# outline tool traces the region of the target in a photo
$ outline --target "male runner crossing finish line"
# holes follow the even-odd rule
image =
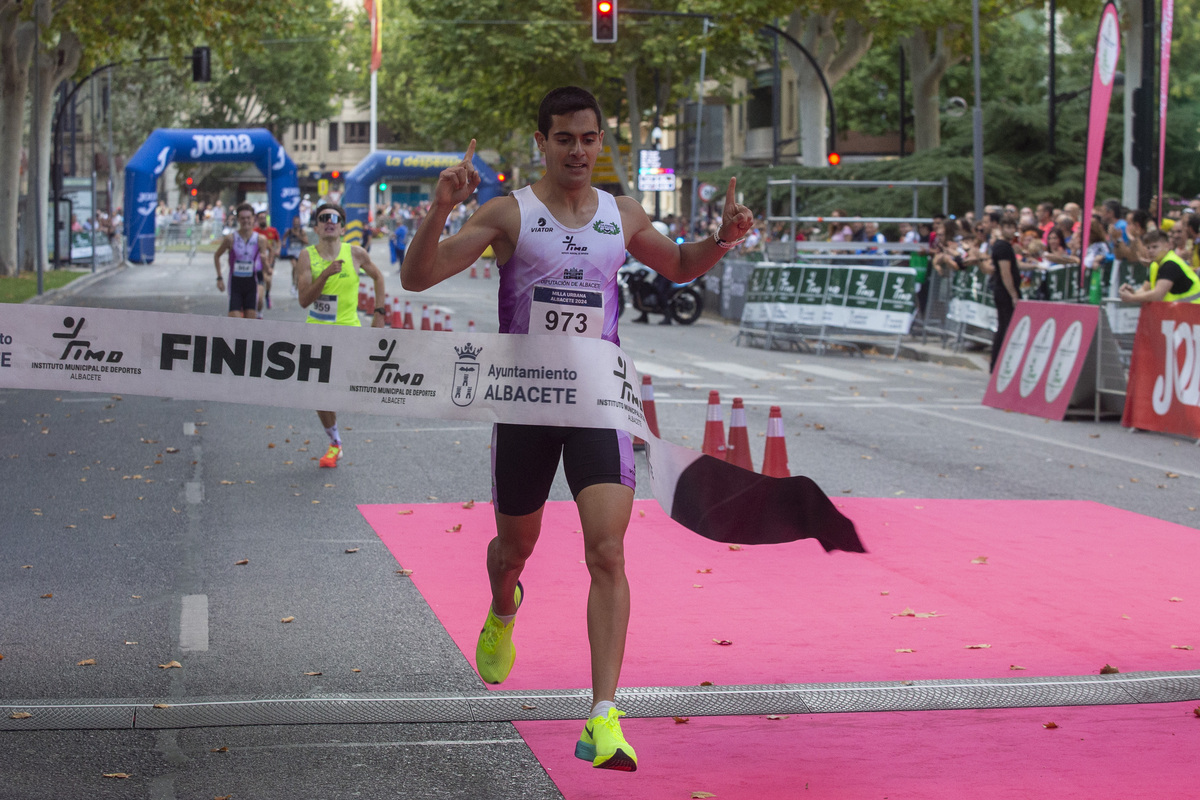
[[[484,204],[455,235],[438,242],[450,212],[473,194],[481,180],[472,163],[475,147],[473,138],[461,163],[440,173],[430,210],[411,242],[401,269],[403,288],[420,292],[471,266],[491,246],[498,263],[500,333],[587,336],[619,344],[616,276],[627,251],[669,279],[683,284],[705,273],[753,227],[752,212],[735,201],[736,179],[729,182],[720,228],[713,237],[680,246],[656,231],[644,209],[630,197],[616,197],[591,187],[591,175],[603,142],[600,105],[587,90],[564,86],[547,94],[540,104],[535,139],[545,158],[546,174],[535,184]],[[484,682],[499,683],[506,679],[516,658],[511,633],[524,590],[518,579],[539,537],[542,513],[560,458],[581,518],[590,583],[587,613],[594,704],[574,753],[599,768],[634,771],[638,758],[622,733],[614,700],[623,658],[630,607],[629,585],[624,570],[623,538],[631,515],[634,492],[634,464],[630,434],[619,430],[496,423],[493,432],[493,494],[498,533],[488,546],[487,564],[493,599],[477,646],[477,669]]]

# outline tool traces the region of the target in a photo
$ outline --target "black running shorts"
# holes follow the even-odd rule
[[[547,500],[561,457],[569,487],[574,498],[589,485],[611,483],[635,488],[634,464],[631,435],[623,431],[607,429],[506,424],[498,423],[493,427],[492,448],[492,483],[494,508],[500,513],[511,516],[523,516],[537,511]]]
[[[231,276],[229,286],[229,311],[236,311],[255,310],[257,306],[257,280],[252,276],[241,277],[237,276]]]

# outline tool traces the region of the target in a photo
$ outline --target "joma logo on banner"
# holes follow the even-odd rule
[[[1167,415],[1174,398],[1186,405],[1200,406],[1200,324],[1162,320],[1161,327],[1165,348],[1163,373],[1155,381],[1152,397],[1153,410],[1159,415]],[[1177,348],[1184,346],[1185,354],[1182,365],[1177,360]]]
[[[254,152],[254,146],[248,134],[193,134],[194,145],[188,156],[192,158],[197,158],[204,155],[223,154],[249,154]]]

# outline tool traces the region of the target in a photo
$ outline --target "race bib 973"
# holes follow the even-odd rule
[[[591,338],[602,338],[604,318],[603,296],[600,291],[557,287],[538,284],[534,288],[530,314],[529,334],[561,334]]]

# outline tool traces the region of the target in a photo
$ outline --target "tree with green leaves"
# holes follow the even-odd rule
[[[477,138],[481,148],[497,148],[519,162],[528,158],[529,139],[538,102],[549,89],[572,82],[591,90],[607,113],[623,121],[617,129],[606,131],[606,142],[617,152],[618,139],[631,144],[635,161],[642,142],[642,124],[650,118],[651,110],[671,108],[695,92],[701,49],[708,48],[708,78],[722,81],[752,69],[754,61],[765,53],[767,42],[759,33],[760,21],[771,14],[755,16],[758,6],[769,7],[767,2],[658,2],[659,9],[710,13],[716,23],[705,37],[702,19],[690,17],[620,15],[618,43],[600,46],[591,42],[590,20],[573,0],[546,0],[516,8],[499,0],[429,0],[416,9],[399,11],[386,17],[380,87],[380,117],[396,131],[432,147],[462,149],[470,138]],[[618,174],[630,193],[637,194],[622,159],[615,159]],[[359,85],[360,99],[366,84],[364,75]]]

